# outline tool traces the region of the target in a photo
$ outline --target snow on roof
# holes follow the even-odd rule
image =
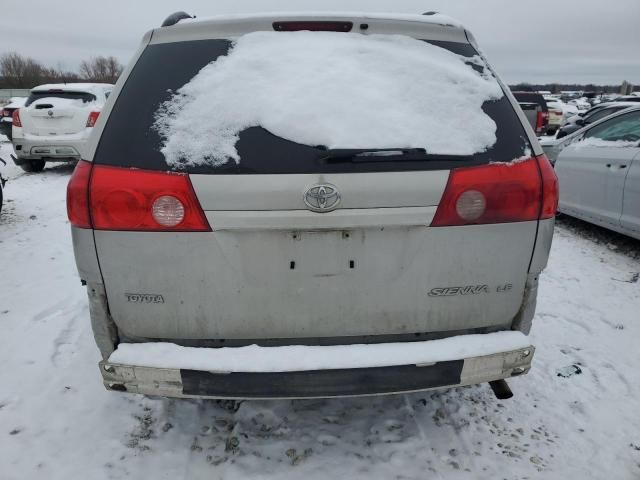
[[[276,20],[297,19],[309,19],[315,17],[319,19],[333,18],[340,19],[352,18],[365,19],[395,20],[417,22],[459,28],[465,28],[462,23],[455,19],[446,15],[435,12],[429,12],[426,14],[373,13],[368,12],[338,11],[321,11],[299,12],[262,12],[250,14],[234,14],[220,15],[208,17],[185,19],[180,21],[178,25],[188,24],[196,22],[217,21],[246,20],[272,19]]]
[[[16,107],[20,107],[24,105],[27,99],[27,97],[11,97],[9,103],[4,106],[13,108]]]
[[[90,83],[72,83],[50,84],[46,84],[34,87],[31,91],[34,92],[51,90],[76,91],[81,91],[92,92],[96,90],[103,90],[113,88],[113,84],[101,83]]]
[[[481,74],[471,66],[483,65],[479,57],[464,57],[437,46],[403,35],[365,35],[344,33],[299,31],[295,32],[255,32],[239,37],[228,54],[210,63],[160,107],[156,115],[155,127],[162,137],[161,151],[171,166],[207,164],[220,165],[232,160],[241,162],[235,146],[241,131],[253,126],[261,126],[277,136],[305,145],[323,145],[329,148],[399,148],[422,147],[431,153],[467,155],[483,151],[495,143],[496,124],[482,110],[483,102],[503,97],[502,89],[486,68]]]

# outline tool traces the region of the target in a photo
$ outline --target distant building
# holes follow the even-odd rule
[[[622,84],[620,91],[621,96],[622,95],[630,95],[632,94],[634,90],[634,86],[625,80]]]

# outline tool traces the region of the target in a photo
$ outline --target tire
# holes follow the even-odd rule
[[[45,161],[41,159],[37,159],[35,160],[31,160],[24,163],[19,166],[26,172],[39,172],[43,170],[45,166]]]

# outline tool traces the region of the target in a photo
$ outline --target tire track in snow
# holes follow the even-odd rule
[[[59,309],[52,308],[48,309],[51,313],[48,315],[40,316],[40,321],[44,321],[48,318],[63,317],[68,316],[68,320],[53,341],[53,350],[49,358],[52,364],[56,367],[67,367],[75,353],[78,341],[82,334],[82,330],[77,328],[78,316],[87,314],[87,309],[80,304],[74,303],[67,308]]]

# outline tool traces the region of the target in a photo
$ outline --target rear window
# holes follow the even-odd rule
[[[33,92],[32,91],[25,104],[25,108],[38,100],[48,98],[57,98],[71,100],[82,100],[83,103],[90,103],[95,101],[98,99],[94,94],[86,92],[60,91],[50,90],[52,91],[41,91]]]
[[[533,92],[512,92],[514,96],[518,102],[534,103],[538,104],[541,108],[543,112],[549,111],[548,110],[547,104],[543,96],[537,93]]]
[[[521,124],[508,99],[504,96],[497,100],[486,101],[480,108],[496,124],[495,143],[484,151],[470,155],[437,155],[433,152],[425,159],[418,157],[410,159],[377,157],[373,160],[336,162],[326,161],[327,148],[322,145],[309,145],[284,139],[261,127],[252,126],[240,132],[235,147],[240,161],[230,161],[221,165],[201,164],[187,164],[177,165],[167,162],[162,152],[163,140],[156,127],[158,110],[182,87],[193,79],[205,66],[228,53],[232,44],[229,40],[212,39],[151,45],[146,48],[133,69],[115,103],[102,134],[94,159],[94,163],[157,170],[173,170],[191,173],[232,174],[326,173],[449,169],[455,166],[482,164],[492,161],[509,161],[522,156],[529,151],[530,146]],[[470,44],[430,41],[429,43],[470,59],[469,64],[477,71],[483,72],[486,67],[471,58],[478,54]],[[442,118],[435,117],[437,121],[452,121],[457,101],[451,101],[451,113]],[[465,114],[459,108],[455,118],[460,118],[458,127],[462,133],[465,128]],[[427,96],[432,94],[427,82],[419,94]],[[258,98],[262,91],[250,92]],[[212,108],[209,115],[216,116],[216,111]],[[336,118],[341,115],[341,111],[335,111]],[[202,108],[211,108],[205,104]]]

